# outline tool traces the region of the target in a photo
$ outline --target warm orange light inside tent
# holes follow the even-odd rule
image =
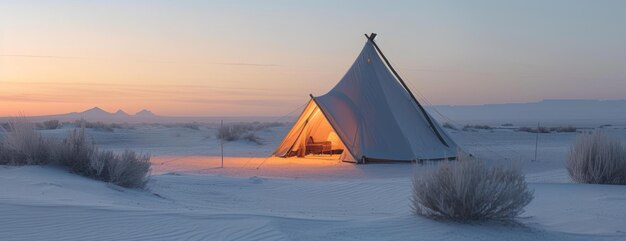
[[[331,142],[332,144],[332,148],[335,149],[339,149],[343,148],[343,145],[341,145],[341,141],[339,137],[335,131],[331,131],[326,139],[326,140]]]
[[[311,156],[335,156],[338,158],[347,151],[344,144],[315,102],[311,101],[307,106],[299,119],[294,125],[281,144],[277,149],[275,155],[280,156],[296,156],[300,157]]]

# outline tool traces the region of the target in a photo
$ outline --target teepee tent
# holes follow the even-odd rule
[[[452,158],[456,155],[457,145],[442,129],[439,125],[425,110],[390,64],[374,41],[376,34],[372,33],[370,36],[366,35],[367,41],[355,62],[336,86],[324,95],[315,97],[311,95],[311,99],[298,119],[272,155],[281,157],[314,155],[319,154],[340,154],[344,161],[364,163],[374,161],[407,161],[436,160]]]

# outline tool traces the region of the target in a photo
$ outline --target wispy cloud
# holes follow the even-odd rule
[[[60,96],[42,96],[34,97],[30,95],[4,95],[0,94],[0,101],[13,102],[56,102],[63,103],[72,102],[74,101],[68,101],[70,100],[60,98]]]
[[[255,63],[216,63],[214,64],[223,65],[240,66],[250,66],[267,67],[274,67],[279,66],[281,65],[273,64]]]
[[[85,58],[80,57],[64,56],[44,55],[35,55],[17,54],[0,54],[0,57],[9,57],[28,58],[40,58],[59,59],[87,59]]]
[[[28,58],[53,59],[69,59],[92,60],[103,60],[103,58],[92,58],[84,57],[68,56],[46,55],[19,54],[0,54],[0,57]],[[234,66],[263,67],[277,67],[281,65],[269,63],[259,63],[237,62],[216,62],[209,64],[218,65]],[[169,60],[149,59],[135,59],[132,61],[148,62],[170,64],[190,64],[187,62],[182,62]]]

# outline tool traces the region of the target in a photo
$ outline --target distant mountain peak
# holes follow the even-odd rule
[[[135,114],[135,116],[157,116],[152,112],[148,110],[144,109],[140,111]]]
[[[121,109],[118,110],[113,114],[118,115],[128,116],[128,114],[124,111]]]
[[[81,112],[83,114],[110,114],[110,113],[105,111],[102,109],[98,107],[94,107],[85,111]]]

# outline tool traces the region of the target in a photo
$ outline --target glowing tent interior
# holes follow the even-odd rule
[[[361,52],[351,67],[337,85],[326,94],[318,97],[313,96],[298,119],[272,155],[280,157],[340,154],[343,161],[363,163],[375,161],[413,161],[446,159],[456,157],[457,145],[425,110],[390,64],[374,41],[376,33],[367,36],[367,41]]]

